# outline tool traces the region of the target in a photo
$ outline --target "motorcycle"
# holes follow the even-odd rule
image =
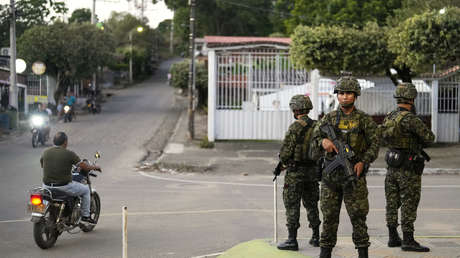
[[[73,118],[73,107],[68,105],[65,105],[64,108],[64,123],[69,122],[71,122]]]
[[[95,97],[91,97],[86,101],[87,103],[88,112],[93,114],[100,113],[101,111],[101,105],[96,102],[96,98]]]
[[[40,187],[35,187],[29,190],[30,196],[28,204],[28,210],[31,215],[31,220],[33,223],[33,233],[35,242],[40,248],[45,249],[53,247],[56,242],[58,237],[65,231],[71,234],[75,234],[81,231],[88,232],[94,230],[100,215],[101,203],[99,195],[94,188],[91,187],[91,177],[97,177],[94,171],[85,172],[76,166],[72,167],[72,180],[88,185],[91,193],[90,204],[90,217],[96,224],[85,224],[81,223],[81,201],[80,197],[76,197],[70,196],[57,189]],[[100,153],[96,151],[94,165],[100,157]],[[87,162],[85,159],[81,162]]]
[[[46,128],[47,121],[45,120],[50,119],[45,116],[46,115],[38,114],[33,114],[30,119],[31,130],[32,136],[32,147],[34,148],[38,147],[39,142],[43,145],[44,145],[48,139],[49,135],[49,133],[45,132]]]

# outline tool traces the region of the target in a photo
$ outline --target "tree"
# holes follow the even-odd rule
[[[366,0],[313,0],[309,1],[297,0],[277,0],[275,4],[275,11],[274,16],[285,16],[280,18],[272,18],[276,21],[283,23],[288,34],[291,34],[298,25],[317,26],[322,25],[342,25],[363,27],[369,21],[375,22],[381,26],[386,24],[387,17],[393,15],[394,11],[402,6],[402,0],[390,0],[386,1]]]
[[[47,67],[47,72],[56,78],[58,91],[55,97],[57,101],[67,85],[63,85],[62,82],[69,78],[78,79],[87,78],[93,73],[97,71],[97,67],[106,65],[111,60],[114,50],[114,40],[109,34],[97,29],[94,25],[88,24],[69,24],[58,22],[51,25],[39,25],[25,31],[18,41],[18,56],[25,59],[29,64],[39,60],[45,63]]]
[[[53,21],[57,19],[57,15],[63,14],[67,12],[64,1],[52,0],[18,0],[16,3],[17,16],[16,25],[16,34],[18,37],[27,29],[35,25],[43,25],[49,23],[46,21]],[[9,23],[10,25],[9,5],[0,5],[0,46],[9,46]]]
[[[396,54],[395,64],[404,65],[409,67],[416,72],[425,72],[430,71],[433,63],[446,67],[459,64],[460,60],[460,8],[445,8],[445,13],[441,13],[437,10],[429,11],[422,14],[413,16],[402,23],[397,27],[390,31],[389,36],[389,49]]]
[[[113,12],[110,17],[105,23],[105,31],[109,32],[115,38],[116,54],[116,62],[112,63],[109,67],[115,70],[124,70],[128,68],[128,62],[132,53],[133,67],[133,73],[135,76],[151,74],[155,69],[153,61],[153,51],[157,41],[154,30],[148,27],[145,20],[143,21],[128,13],[123,13]],[[133,50],[130,49],[129,34],[132,33],[132,38]],[[143,27],[143,31],[140,33],[135,30],[139,26]]]
[[[351,71],[355,74],[376,74],[383,73],[391,68],[393,57],[387,49],[385,32],[375,23],[368,23],[362,30],[356,27],[334,26],[327,26],[323,25],[316,27],[298,26],[294,33],[290,51],[292,58],[296,64],[307,69],[318,69],[324,73],[328,73],[339,74],[341,70]]]
[[[82,23],[87,22],[91,23],[91,10],[87,8],[79,8],[81,9],[76,9],[73,11],[71,16],[68,21],[70,23]]]
[[[244,2],[231,1],[227,0],[200,0],[196,2],[196,34],[199,38],[205,35],[245,36],[267,36],[273,32],[272,25],[268,16],[273,10],[272,0],[248,0]],[[183,50],[188,41],[189,27],[188,29],[190,12],[187,0],[164,0],[169,9],[175,10],[174,25],[175,34],[181,39]]]

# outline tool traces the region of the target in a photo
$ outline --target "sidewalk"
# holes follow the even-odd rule
[[[225,175],[234,174],[270,174],[278,162],[278,153],[281,145],[281,141],[219,141],[215,143],[215,147],[211,149],[204,149],[199,147],[200,140],[207,135],[207,119],[205,114],[195,114],[195,140],[192,141],[188,140],[187,133],[188,123],[187,116],[187,112],[183,111],[172,135],[161,156],[156,161],[158,166],[162,168],[171,169],[179,171],[212,173]],[[432,160],[426,164],[424,174],[460,174],[460,144],[438,144],[425,150],[431,156]],[[381,148],[377,159],[371,166],[369,175],[385,175],[386,171],[386,165],[384,159],[386,148]]]
[[[277,155],[280,148],[281,142],[277,141],[217,141],[213,149],[203,149],[199,147],[200,142],[207,134],[206,130],[207,126],[206,114],[195,114],[195,140],[191,141],[187,138],[188,123],[187,118],[187,112],[183,111],[177,123],[174,131],[162,154],[155,160],[145,160],[149,164],[145,164],[147,168],[154,163],[154,168],[165,171],[206,173],[216,175],[270,175],[278,161]],[[371,236],[371,244],[369,251],[369,257],[384,257],[401,258],[405,257],[422,258],[434,257],[443,258],[460,257],[460,237],[449,237],[441,236],[437,237],[415,235],[418,242],[431,248],[432,252],[426,253],[402,252],[400,248],[387,248],[388,239],[386,235]],[[281,251],[276,248],[271,239],[255,240],[239,244],[223,253],[215,254],[206,257],[218,257],[232,258],[249,257],[253,258],[304,257],[318,257],[320,250],[309,245],[307,238],[299,238],[299,244],[300,248],[299,252]],[[433,160],[426,164],[425,174],[460,174],[460,144],[439,144],[426,150]],[[357,257],[357,253],[350,235],[338,236],[338,242],[333,252],[333,257]],[[369,176],[383,176],[386,172],[384,157],[386,149],[381,148],[378,159],[373,163],[369,172]],[[279,236],[278,243],[285,240],[284,236]]]

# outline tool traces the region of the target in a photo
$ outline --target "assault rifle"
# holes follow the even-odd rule
[[[350,161],[355,155],[350,146],[346,144],[339,140],[335,132],[335,128],[328,123],[326,123],[320,126],[320,130],[327,135],[327,138],[332,141],[337,148],[338,152],[335,158],[331,163],[327,164],[323,171],[323,173],[327,174],[331,172],[340,166],[344,168],[346,172],[347,176],[346,181],[346,185],[351,184],[352,190],[356,186],[357,178],[352,164]]]
[[[275,181],[277,177],[278,176],[280,175],[283,168],[281,161],[280,161],[275,168],[273,172],[273,173],[275,176],[273,179],[273,181]]]

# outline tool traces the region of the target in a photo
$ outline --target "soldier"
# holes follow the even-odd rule
[[[384,144],[389,147],[385,157],[388,166],[385,181],[386,211],[386,216],[387,226],[389,230],[389,236],[388,247],[401,247],[403,251],[429,252],[429,248],[421,245],[414,240],[414,223],[416,219],[416,212],[420,200],[421,188],[421,178],[423,171],[425,160],[429,160],[429,156],[422,149],[434,141],[434,135],[415,113],[414,100],[417,95],[417,91],[412,83],[402,83],[397,86],[394,96],[397,102],[398,108],[387,115],[379,130]],[[398,223],[398,209],[401,208],[401,225],[403,233],[403,239],[402,243],[397,231]]]
[[[370,116],[355,108],[354,103],[361,92],[358,81],[352,76],[342,76],[338,81],[334,91],[337,95],[339,107],[335,110],[325,115],[315,127],[312,143],[316,153],[325,153],[325,167],[335,158],[338,150],[334,143],[320,130],[320,126],[327,124],[332,125],[341,142],[348,144],[354,153],[354,157],[351,161],[352,175],[356,180],[355,187],[350,187],[347,174],[344,167],[340,166],[327,173],[323,171],[321,187],[320,207],[323,214],[323,226],[320,243],[321,249],[320,258],[326,258],[331,257],[332,249],[336,245],[341,205],[343,200],[353,227],[353,233],[352,238],[360,258],[368,258],[369,236],[367,232],[366,218],[369,210],[368,192],[365,174],[370,164],[377,158],[379,146],[377,135],[377,126]]]
[[[296,95],[291,98],[289,105],[294,114],[295,122],[291,124],[283,142],[280,152],[280,162],[283,168],[287,168],[284,182],[283,199],[286,212],[288,234],[288,238],[285,242],[278,245],[278,249],[298,251],[297,230],[300,226],[299,221],[301,200],[306,210],[310,228],[312,228],[312,236],[309,242],[312,246],[319,247],[319,227],[320,223],[318,206],[319,196],[319,187],[317,177],[316,163],[308,158],[310,142],[314,126],[316,122],[308,117],[308,113],[312,108],[312,103],[308,96],[300,95]]]

